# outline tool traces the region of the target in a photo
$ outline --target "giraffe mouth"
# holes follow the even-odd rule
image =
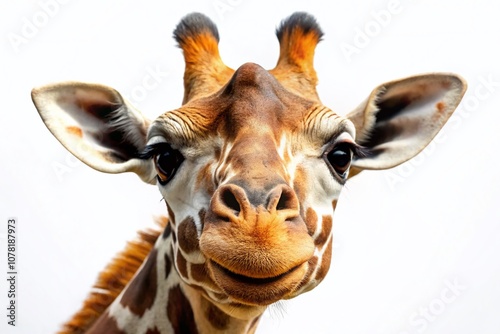
[[[224,292],[238,302],[251,305],[268,305],[284,298],[295,290],[302,280],[306,271],[306,263],[294,267],[283,273],[276,276],[266,277],[261,277],[257,278],[236,273],[214,261],[208,261],[208,267],[215,281]]]

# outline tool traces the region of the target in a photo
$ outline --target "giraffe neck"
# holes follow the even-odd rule
[[[94,324],[87,333],[153,334],[188,333],[206,334],[211,333],[255,333],[260,314],[244,320],[230,316],[205,297],[199,289],[190,286],[182,281],[174,266],[170,236],[162,242],[157,243],[133,279],[99,319]]]

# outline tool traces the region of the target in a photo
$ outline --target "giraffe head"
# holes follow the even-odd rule
[[[253,63],[244,64],[234,71],[222,62],[217,47],[219,38],[216,26],[202,14],[192,14],[184,18],[173,33],[183,51],[186,65],[184,78],[185,90],[183,105],[177,109],[166,112],[153,121],[146,119],[115,90],[102,85],[72,82],[50,85],[32,90],[33,100],[47,127],[69,151],[91,167],[107,173],[135,172],[145,182],[158,185],[168,209],[170,224],[156,244],[157,249],[172,254],[176,269],[184,282],[200,291],[229,314],[258,313],[266,306],[281,299],[291,298],[316,286],[328,273],[332,248],[332,216],[341,190],[348,178],[366,169],[377,170],[391,168],[415,156],[430,142],[451,115],[463,96],[467,84],[457,75],[436,73],[411,77],[383,84],[373,90],[366,101],[346,116],[341,116],[322,104],[315,89],[317,79],[313,64],[314,51],[323,34],[314,18],[304,13],[297,13],[282,22],[276,32],[281,46],[276,68],[268,71]]]

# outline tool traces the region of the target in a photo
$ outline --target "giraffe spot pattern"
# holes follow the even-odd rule
[[[199,250],[199,241],[195,223],[194,219],[191,217],[187,217],[180,223],[177,229],[178,242],[181,249],[186,253],[191,253]]]
[[[306,211],[305,221],[308,232],[311,237],[315,233],[317,226],[318,217],[316,213],[312,208],[308,208]]]
[[[175,334],[197,334],[198,332],[195,322],[193,311],[191,305],[186,297],[183,292],[179,285],[177,285],[169,290],[169,294],[167,308],[166,312]]]
[[[148,257],[144,266],[135,279],[133,279],[120,301],[123,306],[129,308],[131,312],[139,316],[143,316],[146,310],[152,307],[156,296],[157,286],[157,275],[156,266],[157,250],[153,249]]]
[[[323,216],[322,219],[322,226],[320,234],[319,234],[315,240],[315,244],[318,246],[321,246],[325,244],[332,231],[332,217],[330,216]]]
[[[146,333],[144,334],[161,334],[161,332],[155,327],[151,329],[148,329]]]

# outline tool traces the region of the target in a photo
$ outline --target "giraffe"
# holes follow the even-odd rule
[[[224,64],[218,52],[219,33],[214,23],[202,13],[192,13],[183,18],[173,32],[185,58],[184,95],[181,107],[164,113],[151,122],[114,89],[100,84],[65,82],[33,88],[32,98],[41,118],[52,133],[69,151],[92,168],[105,173],[134,172],[146,183],[158,185],[169,215],[159,220],[159,229],[141,231],[99,276],[94,288],[80,310],[63,326],[62,333],[254,333],[261,316],[268,306],[281,300],[293,298],[314,288],[324,279],[330,267],[333,216],[341,190],[347,180],[364,170],[381,170],[394,167],[410,159],[424,149],[451,116],[466,90],[466,83],[461,77],[448,73],[429,73],[388,82],[376,87],[365,101],[344,117],[322,104],[316,90],[317,78],[313,63],[315,48],[324,35],[315,17],[298,11],[282,21],[275,32],[281,47],[276,67],[268,71],[253,63],[245,63],[235,70]]]

